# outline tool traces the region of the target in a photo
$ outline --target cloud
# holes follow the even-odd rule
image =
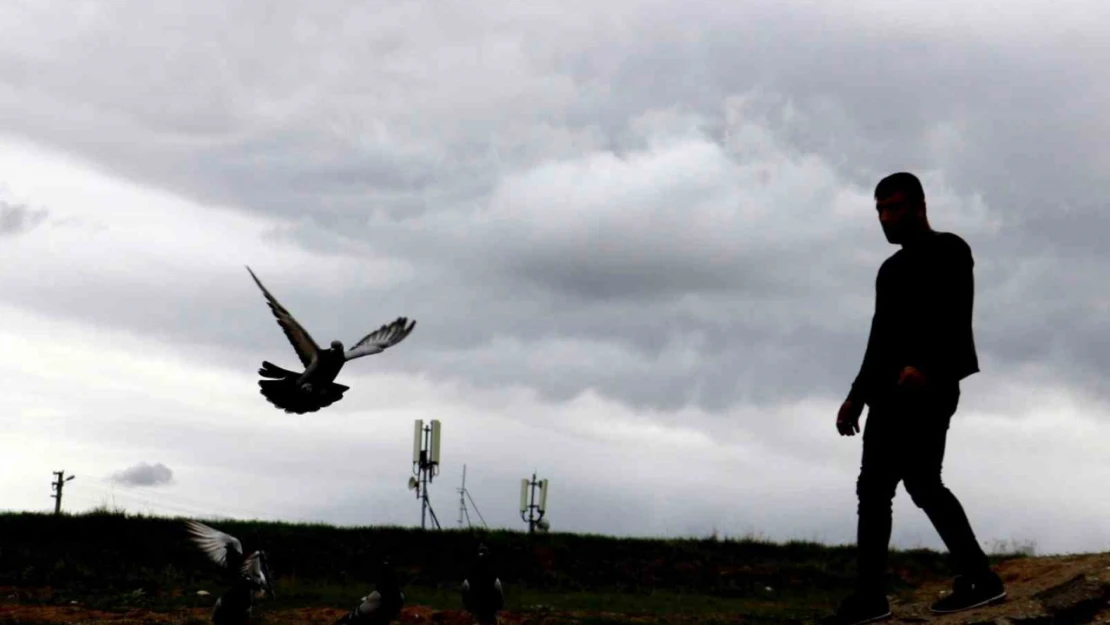
[[[173,470],[161,463],[151,464],[141,462],[135,465],[114,474],[111,479],[115,483],[133,486],[158,486],[170,484],[173,480]]]
[[[859,32],[859,38],[836,35],[793,5],[737,10],[681,7],[664,3],[646,11],[625,6],[556,18],[586,29],[573,36],[544,35],[550,23],[514,12],[476,32],[441,22],[419,4],[380,17],[424,21],[426,30],[322,36],[341,14],[324,9],[302,17],[275,7],[258,41],[296,40],[317,56],[284,52],[288,74],[256,68],[255,56],[217,28],[207,45],[223,54],[174,47],[177,34],[159,38],[162,53],[129,55],[150,33],[123,29],[95,52],[102,77],[83,86],[91,104],[81,109],[65,106],[74,94],[59,81],[32,92],[9,81],[12,131],[54,146],[115,174],[261,219],[270,240],[282,243],[283,270],[254,265],[269,288],[315,333],[349,341],[397,313],[418,318],[421,328],[403,348],[372,366],[490,385],[525,384],[558,401],[592,388],[632,405],[676,408],[690,401],[717,412],[736,402],[842,393],[861,355],[874,271],[887,252],[867,209],[873,181],[891,169],[914,168],[924,177],[935,223],[969,239],[978,260],[977,336],[984,360],[1000,374],[1052,353],[1061,378],[1093,385],[1103,364],[1081,301],[1052,296],[1064,270],[1077,290],[1092,287],[1103,252],[1083,238],[1092,209],[1079,208],[1043,227],[1042,190],[1089,186],[1086,168],[1013,160],[1016,152],[984,132],[1050,146],[1068,136],[1073,156],[1103,149],[1041,95],[1054,84],[1094,98],[1083,60],[1061,74],[1058,53],[1029,57],[955,36],[936,40],[933,21],[906,22],[903,14],[878,13],[868,19],[824,12],[822,18]],[[197,221],[171,215],[148,220],[141,244],[98,236],[67,254],[99,259],[99,278],[69,268],[71,288],[57,291],[25,280],[12,293],[38,309],[84,316],[195,345],[286,348],[253,297],[218,250],[237,250],[245,263],[266,254],[258,245],[235,248],[230,240],[259,229],[208,208],[205,218],[227,225],[182,237]],[[203,240],[189,260],[212,269],[196,281],[179,265],[173,290],[136,276],[135,259],[123,246],[142,245],[149,260],[171,245]],[[134,15],[113,5],[91,14],[56,45],[71,51],[97,30],[121,29]],[[157,107],[169,85],[162,77],[199,68],[204,87]],[[988,123],[1008,97],[1025,103],[1003,113],[1049,118],[1062,134],[1044,134],[1045,125]],[[77,56],[42,57],[23,52],[12,57],[46,75],[68,75]],[[124,71],[144,79],[144,99],[102,88]],[[907,33],[898,43],[872,28],[890,21]],[[741,35],[723,37],[702,29],[707,20],[729,25]],[[348,61],[369,48],[381,56],[369,66]],[[471,47],[476,56],[447,53],[443,41]],[[115,246],[120,247],[113,279],[102,274]],[[1044,48],[1056,51],[1068,43],[1045,31]],[[1058,24],[1083,32],[1084,24],[1060,14]],[[167,17],[155,11],[151,23],[168,30]],[[884,58],[914,64],[912,76]],[[121,304],[139,297],[149,300],[141,310]],[[970,13],[951,32],[980,20]],[[30,24],[50,14],[24,13]],[[983,170],[1008,158],[1008,169]],[[49,124],[32,121],[50,109]]]
[[[983,133],[999,132],[997,102],[1020,97],[1025,106],[1006,113],[1039,116],[1070,137],[1073,155],[1103,149],[1040,94],[1063,80],[1071,93],[1091,93],[1083,60],[1062,75],[1059,55],[1024,56],[953,35],[937,40],[933,22],[882,12],[868,18],[825,11],[821,18],[859,36],[840,36],[798,5],[720,9],[663,3],[650,8],[582,5],[580,13],[546,18],[498,9],[502,22],[459,15],[444,23],[430,4],[388,9],[358,38],[330,27],[365,14],[322,8],[305,16],[277,4],[258,34],[259,50],[274,41],[297,41],[301,52],[272,48],[286,72],[271,73],[225,29],[207,27],[207,46],[179,47],[180,30],[161,12],[109,5],[73,23],[52,57],[13,53],[26,70],[68,77],[90,33],[110,31],[82,83],[83,109],[70,106],[74,86],[58,79],[32,91],[9,80],[10,131],[58,148],[116,175],[264,220],[271,239],[332,262],[298,270],[309,282],[251,262],[270,289],[313,331],[350,342],[387,318],[403,313],[421,321],[417,335],[380,367],[492,385],[522,382],[557,400],[593,388],[634,405],[676,408],[689,400],[716,411],[738,401],[843,392],[864,338],[873,273],[887,250],[870,217],[869,196],[876,178],[892,169],[914,168],[925,180],[936,224],[967,237],[979,260],[980,348],[1003,367],[1049,348],[1044,326],[1082,315],[1079,302],[1058,301],[1055,314],[1036,306],[1020,318],[996,287],[1003,284],[1046,295],[1062,271],[1057,242],[1081,236],[1082,228],[1030,228],[1041,189],[1090,186],[1084,168],[1014,162],[1010,169],[982,170],[1016,153]],[[81,296],[83,314],[183,341],[243,348],[278,335],[264,321],[232,328],[227,306],[250,303],[247,286],[226,264],[220,279],[189,295],[182,286],[153,298],[149,279],[113,286],[124,300],[151,294],[142,312]],[[575,341],[605,362],[651,362],[650,373],[616,365],[600,378],[589,365],[539,371],[520,360]],[[216,234],[177,237],[187,220],[169,217],[161,229],[151,221],[147,256],[162,253],[154,232],[178,241],[211,240],[202,262],[214,268],[230,245]],[[41,309],[74,310],[59,294],[28,285],[18,294]],[[1093,278],[1102,255],[1093,244],[1068,261]],[[1061,141],[1037,123],[1006,126],[1035,143]],[[682,343],[699,364],[673,366],[666,351]],[[188,95],[169,88],[177,73],[202,81]],[[1074,327],[1066,343],[1081,351],[1091,330]],[[395,18],[425,25],[399,33],[382,26]],[[1037,273],[1016,274],[1021,255],[1039,260]],[[894,42],[875,27],[892,23],[906,36]],[[21,14],[28,25],[49,19],[49,11]],[[813,363],[801,382],[793,370],[799,358]],[[75,278],[70,302],[94,282]],[[1060,14],[1059,24],[1084,32],[1084,23]],[[254,19],[253,11],[239,8],[224,19]],[[709,22],[727,25],[727,37],[703,29]],[[189,306],[192,324],[180,323],[175,312]],[[1047,50],[1067,43],[1042,33]],[[970,13],[951,32],[980,22]],[[1049,172],[1075,179],[1042,184]],[[910,76],[888,57],[915,66]],[[345,288],[319,292],[322,280]],[[372,51],[375,63],[350,62]],[[449,53],[446,41],[473,54]],[[141,17],[151,28],[127,29]],[[1101,366],[1097,352],[1082,361]],[[154,52],[133,56],[134,45]]]
[[[6,236],[22,234],[30,231],[44,222],[49,212],[45,209],[34,209],[24,205],[14,204],[0,200],[0,236]]]

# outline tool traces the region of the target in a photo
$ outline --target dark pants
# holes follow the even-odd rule
[[[987,557],[979,545],[961,504],[941,480],[941,470],[950,418],[955,414],[960,395],[959,382],[950,382],[915,391],[891,391],[883,398],[871,404],[863,434],[863,455],[857,489],[859,502],[858,543],[859,590],[865,594],[885,593],[885,570],[892,525],[892,504],[897,486],[900,480],[915,504],[925,512],[945,544],[959,572],[974,577],[990,568]]]

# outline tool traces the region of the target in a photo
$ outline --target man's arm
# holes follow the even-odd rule
[[[877,358],[878,328],[878,314],[872,317],[871,329],[863,361],[859,371],[851,386],[847,399],[854,404],[866,403],[871,395],[873,375]]]
[[[876,299],[876,305],[871,324],[869,336],[862,364],[858,373],[851,386],[847,399],[858,406],[868,402],[871,398],[876,369],[878,364],[880,335],[880,328],[885,319],[881,316],[882,312],[879,307],[879,292],[882,269],[880,269],[879,275],[876,279],[875,285]]]
[[[919,325],[915,330],[906,364],[915,368],[924,374],[926,380],[937,378],[955,378],[954,369],[958,345],[971,326],[974,294],[973,259],[970,248],[964,241],[957,239],[944,248],[934,267],[918,318]]]

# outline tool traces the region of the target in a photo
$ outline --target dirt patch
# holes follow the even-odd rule
[[[907,602],[892,605],[894,622],[911,623],[929,622],[938,625],[977,624],[997,621],[1002,618],[1015,625],[1060,622],[1044,604],[1043,599],[1035,595],[1064,585],[1077,578],[1088,580],[1094,584],[1110,583],[1110,553],[1069,556],[1028,558],[1008,561],[998,566],[997,570],[1006,585],[1008,599],[1003,603],[949,615],[937,616],[929,612],[929,605],[951,589],[950,583],[926,583]],[[1107,621],[1108,607],[1104,601],[1095,614],[1081,620],[1086,623]]]
[[[996,568],[1007,586],[1008,596],[1004,603],[950,615],[933,616],[928,606],[950,589],[950,582],[928,582],[906,599],[892,602],[893,617],[890,625],[929,623],[940,625],[1076,625],[1091,623],[1110,623],[1110,553],[1052,557],[1040,557],[1007,561]],[[50,588],[33,589],[0,587],[0,623],[55,624],[137,624],[202,625],[210,622],[211,609],[207,607],[160,612],[139,609],[114,611],[95,610],[78,605],[28,605],[20,600],[41,600],[52,595]],[[658,616],[604,612],[539,610],[524,612],[503,612],[499,621],[505,625],[547,625],[591,622],[693,625],[704,623],[742,622],[744,614]],[[332,624],[348,610],[338,608],[316,608],[273,610],[261,604],[256,617],[257,625]],[[472,625],[473,621],[463,610],[437,610],[414,604],[404,609],[400,623],[439,625]]]
[[[112,612],[88,609],[78,606],[55,606],[5,605],[0,607],[0,623],[10,624],[123,625],[204,625],[210,622],[211,611],[207,608],[197,608],[167,612],[155,612],[143,610]],[[590,611],[554,611],[523,613],[503,612],[498,620],[501,625],[540,625],[573,624],[587,622],[664,624],[671,625],[696,625],[700,623],[740,622],[741,615],[719,615],[715,617],[704,615],[674,615],[665,617]],[[283,625],[306,624],[331,625],[347,611],[328,607],[282,610],[259,610],[255,620],[258,625]],[[398,623],[406,624],[451,625],[473,625],[474,619],[461,610],[436,610],[420,606],[405,607]]]

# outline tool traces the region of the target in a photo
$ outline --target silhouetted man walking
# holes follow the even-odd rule
[[[960,503],[940,480],[948,426],[959,402],[961,379],[980,371],[971,327],[974,294],[973,259],[969,245],[957,234],[933,231],[928,223],[923,188],[915,175],[898,172],[881,180],[875,189],[876,211],[888,242],[903,246],[883,263],[877,275],[875,310],[862,366],[837,417],[837,430],[845,437],[859,432],[859,419],[865,404],[869,406],[858,485],[858,587],[825,622],[834,625],[855,625],[891,616],[885,590],[886,559],[891,532],[893,497],[900,480],[913,500],[927,515],[947,547],[959,571],[952,593],[932,605],[935,613],[955,612],[1001,600],[1007,595],[1000,578],[991,569]]]

